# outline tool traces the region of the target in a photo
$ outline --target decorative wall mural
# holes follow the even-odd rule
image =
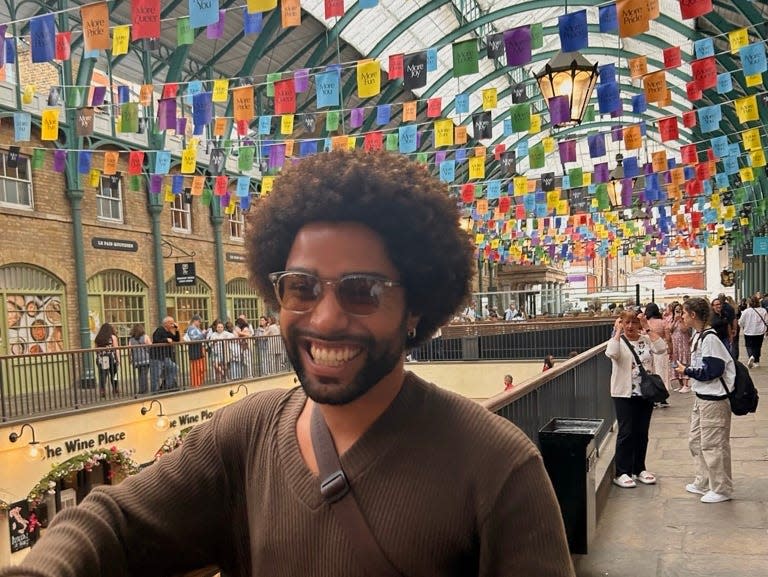
[[[9,353],[15,355],[63,351],[63,342],[61,300],[58,296],[20,295],[7,294],[6,299],[7,322]]]

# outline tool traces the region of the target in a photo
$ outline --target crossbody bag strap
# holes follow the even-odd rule
[[[370,575],[388,577],[402,577],[401,573],[393,566],[380,547],[355,499],[348,480],[342,468],[333,440],[320,410],[314,405],[312,409],[310,426],[312,443],[319,470],[321,495],[331,508],[349,541],[353,546],[361,564],[367,568]]]
[[[621,335],[621,339],[625,342],[628,347],[633,355],[640,372],[641,372],[641,375],[645,375],[647,372],[641,361],[634,348],[628,339],[623,335]]]

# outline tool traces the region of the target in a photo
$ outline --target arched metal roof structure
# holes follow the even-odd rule
[[[189,15],[188,2],[176,0],[162,3],[162,35],[157,43],[132,42],[128,54],[119,56],[101,53],[97,59],[82,59],[82,35],[73,34],[72,59],[78,61],[76,85],[88,86],[94,67],[121,81],[156,84],[179,83],[182,95],[188,82],[230,79],[230,83],[255,84],[257,114],[272,114],[272,103],[266,92],[269,77],[281,73],[285,79],[301,68],[315,73],[335,64],[341,68],[342,110],[363,107],[370,111],[379,104],[419,100],[418,124],[427,125],[425,99],[442,97],[443,115],[467,125],[472,138],[471,113],[482,109],[481,90],[496,87],[500,104],[494,112],[493,139],[481,143],[486,146],[504,145],[509,149],[525,141],[536,142],[552,133],[545,105],[534,86],[528,92],[534,111],[541,112],[544,120],[541,134],[503,134],[503,121],[509,114],[511,88],[520,82],[534,84],[532,77],[559,48],[558,17],[568,11],[586,10],[589,27],[589,47],[581,52],[594,63],[615,64],[624,106],[621,116],[601,116],[559,136],[609,130],[612,125],[630,125],[645,120],[647,133],[644,150],[638,151],[644,162],[655,149],[676,152],[681,144],[697,143],[702,152],[714,136],[725,135],[735,143],[746,128],[757,127],[765,137],[765,128],[761,120],[740,124],[731,104],[735,99],[748,94],[765,95],[763,87],[747,88],[738,55],[730,54],[728,32],[747,27],[751,42],[764,42],[768,34],[766,23],[768,8],[764,2],[741,0],[714,0],[714,11],[693,20],[681,20],[679,0],[659,0],[660,16],[650,22],[648,31],[628,39],[598,31],[598,9],[609,2],[599,0],[515,0],[380,0],[374,8],[363,9],[357,1],[348,2],[343,16],[326,20],[324,0],[301,0],[302,23],[297,27],[283,29],[280,8],[264,13],[259,34],[243,34],[243,0],[219,0],[226,17],[221,39],[208,38],[205,28],[196,29],[193,44],[177,46],[176,31],[178,20]],[[429,75],[426,87],[412,91],[404,88],[402,80],[383,81],[381,94],[360,100],[355,92],[355,63],[364,58],[376,58],[386,73],[390,56],[435,49],[438,69]],[[643,91],[641,82],[628,74],[628,59],[646,55],[650,71],[663,69],[662,49],[680,45],[683,63],[679,68],[667,70],[666,79],[672,95],[670,106],[650,105],[642,115],[631,113],[630,97]],[[29,21],[32,16],[55,12],[59,29],[80,30],[80,7],[91,2],[76,0],[25,0],[21,2],[6,0],[0,7],[0,21],[11,22],[6,34],[22,38],[29,33]],[[504,58],[493,60],[482,57],[487,35],[534,23],[543,25],[543,46],[534,51],[532,62],[521,67],[507,67]],[[699,102],[691,103],[686,96],[686,84],[690,82],[695,40],[713,38],[719,72],[732,72],[733,90],[725,95],[707,89]],[[702,133],[699,126],[688,130],[681,125],[679,141],[661,143],[656,120],[711,104],[723,104],[723,120],[716,132]],[[477,37],[481,50],[479,73],[453,78],[451,43]],[[131,2],[127,0],[108,1],[111,27],[131,23]],[[298,96],[298,114],[318,114],[312,90]],[[469,93],[470,115],[455,115],[453,101],[456,93]],[[355,135],[374,128],[370,113],[360,129],[350,129],[342,116],[342,130]],[[592,165],[585,143],[579,143],[579,161],[587,167]],[[231,116],[231,103],[216,103],[216,116]],[[560,161],[551,154],[543,171],[560,170]],[[308,129],[298,121],[293,138],[309,135]],[[320,121],[310,135],[317,138],[327,135]],[[398,123],[394,113],[392,121],[379,129],[395,130]],[[517,166],[529,175],[535,175],[524,160]],[[621,151],[621,143],[612,144],[608,155]],[[422,138],[421,151],[432,145]],[[768,110],[761,100],[760,111],[764,116]],[[253,139],[260,138],[254,126]]]

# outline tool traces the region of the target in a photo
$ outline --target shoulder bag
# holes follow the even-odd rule
[[[655,402],[661,402],[665,400],[670,396],[668,392],[661,376],[657,374],[648,372],[643,365],[630,341],[623,335],[621,337],[629,348],[639,369],[641,377],[640,386],[640,396],[644,399]]]
[[[324,499],[330,506],[350,543],[355,547],[355,551],[361,564],[369,570],[370,574],[379,577],[403,577],[401,573],[393,566],[380,547],[354,497],[348,480],[343,470],[330,433],[320,410],[314,404],[311,416],[311,439],[319,470],[320,490]]]

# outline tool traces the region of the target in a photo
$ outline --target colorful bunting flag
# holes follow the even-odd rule
[[[282,0],[280,4],[281,8],[281,20],[282,28],[296,27],[301,25],[301,11],[300,0]]]
[[[220,16],[219,11],[219,0],[207,0],[203,3],[198,0],[189,0],[188,3],[190,24],[193,29],[202,28],[218,22]]]
[[[574,12],[567,13],[558,17],[558,29],[562,52],[572,52],[581,50],[587,48],[588,44],[588,37],[587,18],[586,9]]]
[[[275,89],[274,102],[276,115],[288,114],[292,114],[296,112],[296,101],[295,80],[291,77],[290,79],[282,80],[275,82]]]
[[[71,55],[71,32],[69,31],[57,33],[55,37],[55,59],[59,61],[66,61],[70,59]],[[0,29],[2,33],[1,39],[4,35],[5,31],[5,26],[2,26]],[[0,42],[0,52],[4,51],[4,43]],[[0,66],[2,66],[4,62],[0,62]]]
[[[532,57],[531,38],[530,26],[523,26],[514,29],[503,31],[503,37],[507,59],[508,66],[520,66],[529,63]]]
[[[674,46],[663,49],[664,68],[675,68],[681,66],[681,50],[679,46]]]
[[[679,0],[682,19],[688,19],[695,18],[707,14],[713,10],[712,0]]]
[[[344,16],[344,0],[324,0],[325,14],[325,19],[327,20],[335,17],[339,18]]]
[[[159,38],[161,30],[160,23],[160,0],[132,0],[131,5],[131,34],[134,40],[146,38]]]
[[[426,51],[404,55],[405,76],[404,77],[404,86],[409,89],[417,89],[426,86],[427,78],[427,72]]]
[[[111,46],[109,32],[109,13],[106,1],[84,5],[80,9],[83,34],[83,39],[85,50],[108,50]]]
[[[477,40],[475,38],[458,42],[452,44],[453,68],[453,77],[459,77],[479,72]]]
[[[380,93],[380,86],[381,80],[380,67],[377,60],[372,59],[370,60],[362,60],[357,62],[357,80],[358,94],[359,98],[368,98],[376,95]]]
[[[55,53],[55,23],[53,14],[44,14],[44,15],[33,17],[30,21],[30,36],[32,63],[38,63],[49,62],[54,59]]]
[[[624,38],[634,36],[649,30],[649,26],[648,5],[647,0],[617,0],[616,6],[619,32],[619,37]]]
[[[58,136],[59,120],[59,108],[50,108],[42,110],[41,121],[41,139],[44,141],[52,141],[57,140]]]

